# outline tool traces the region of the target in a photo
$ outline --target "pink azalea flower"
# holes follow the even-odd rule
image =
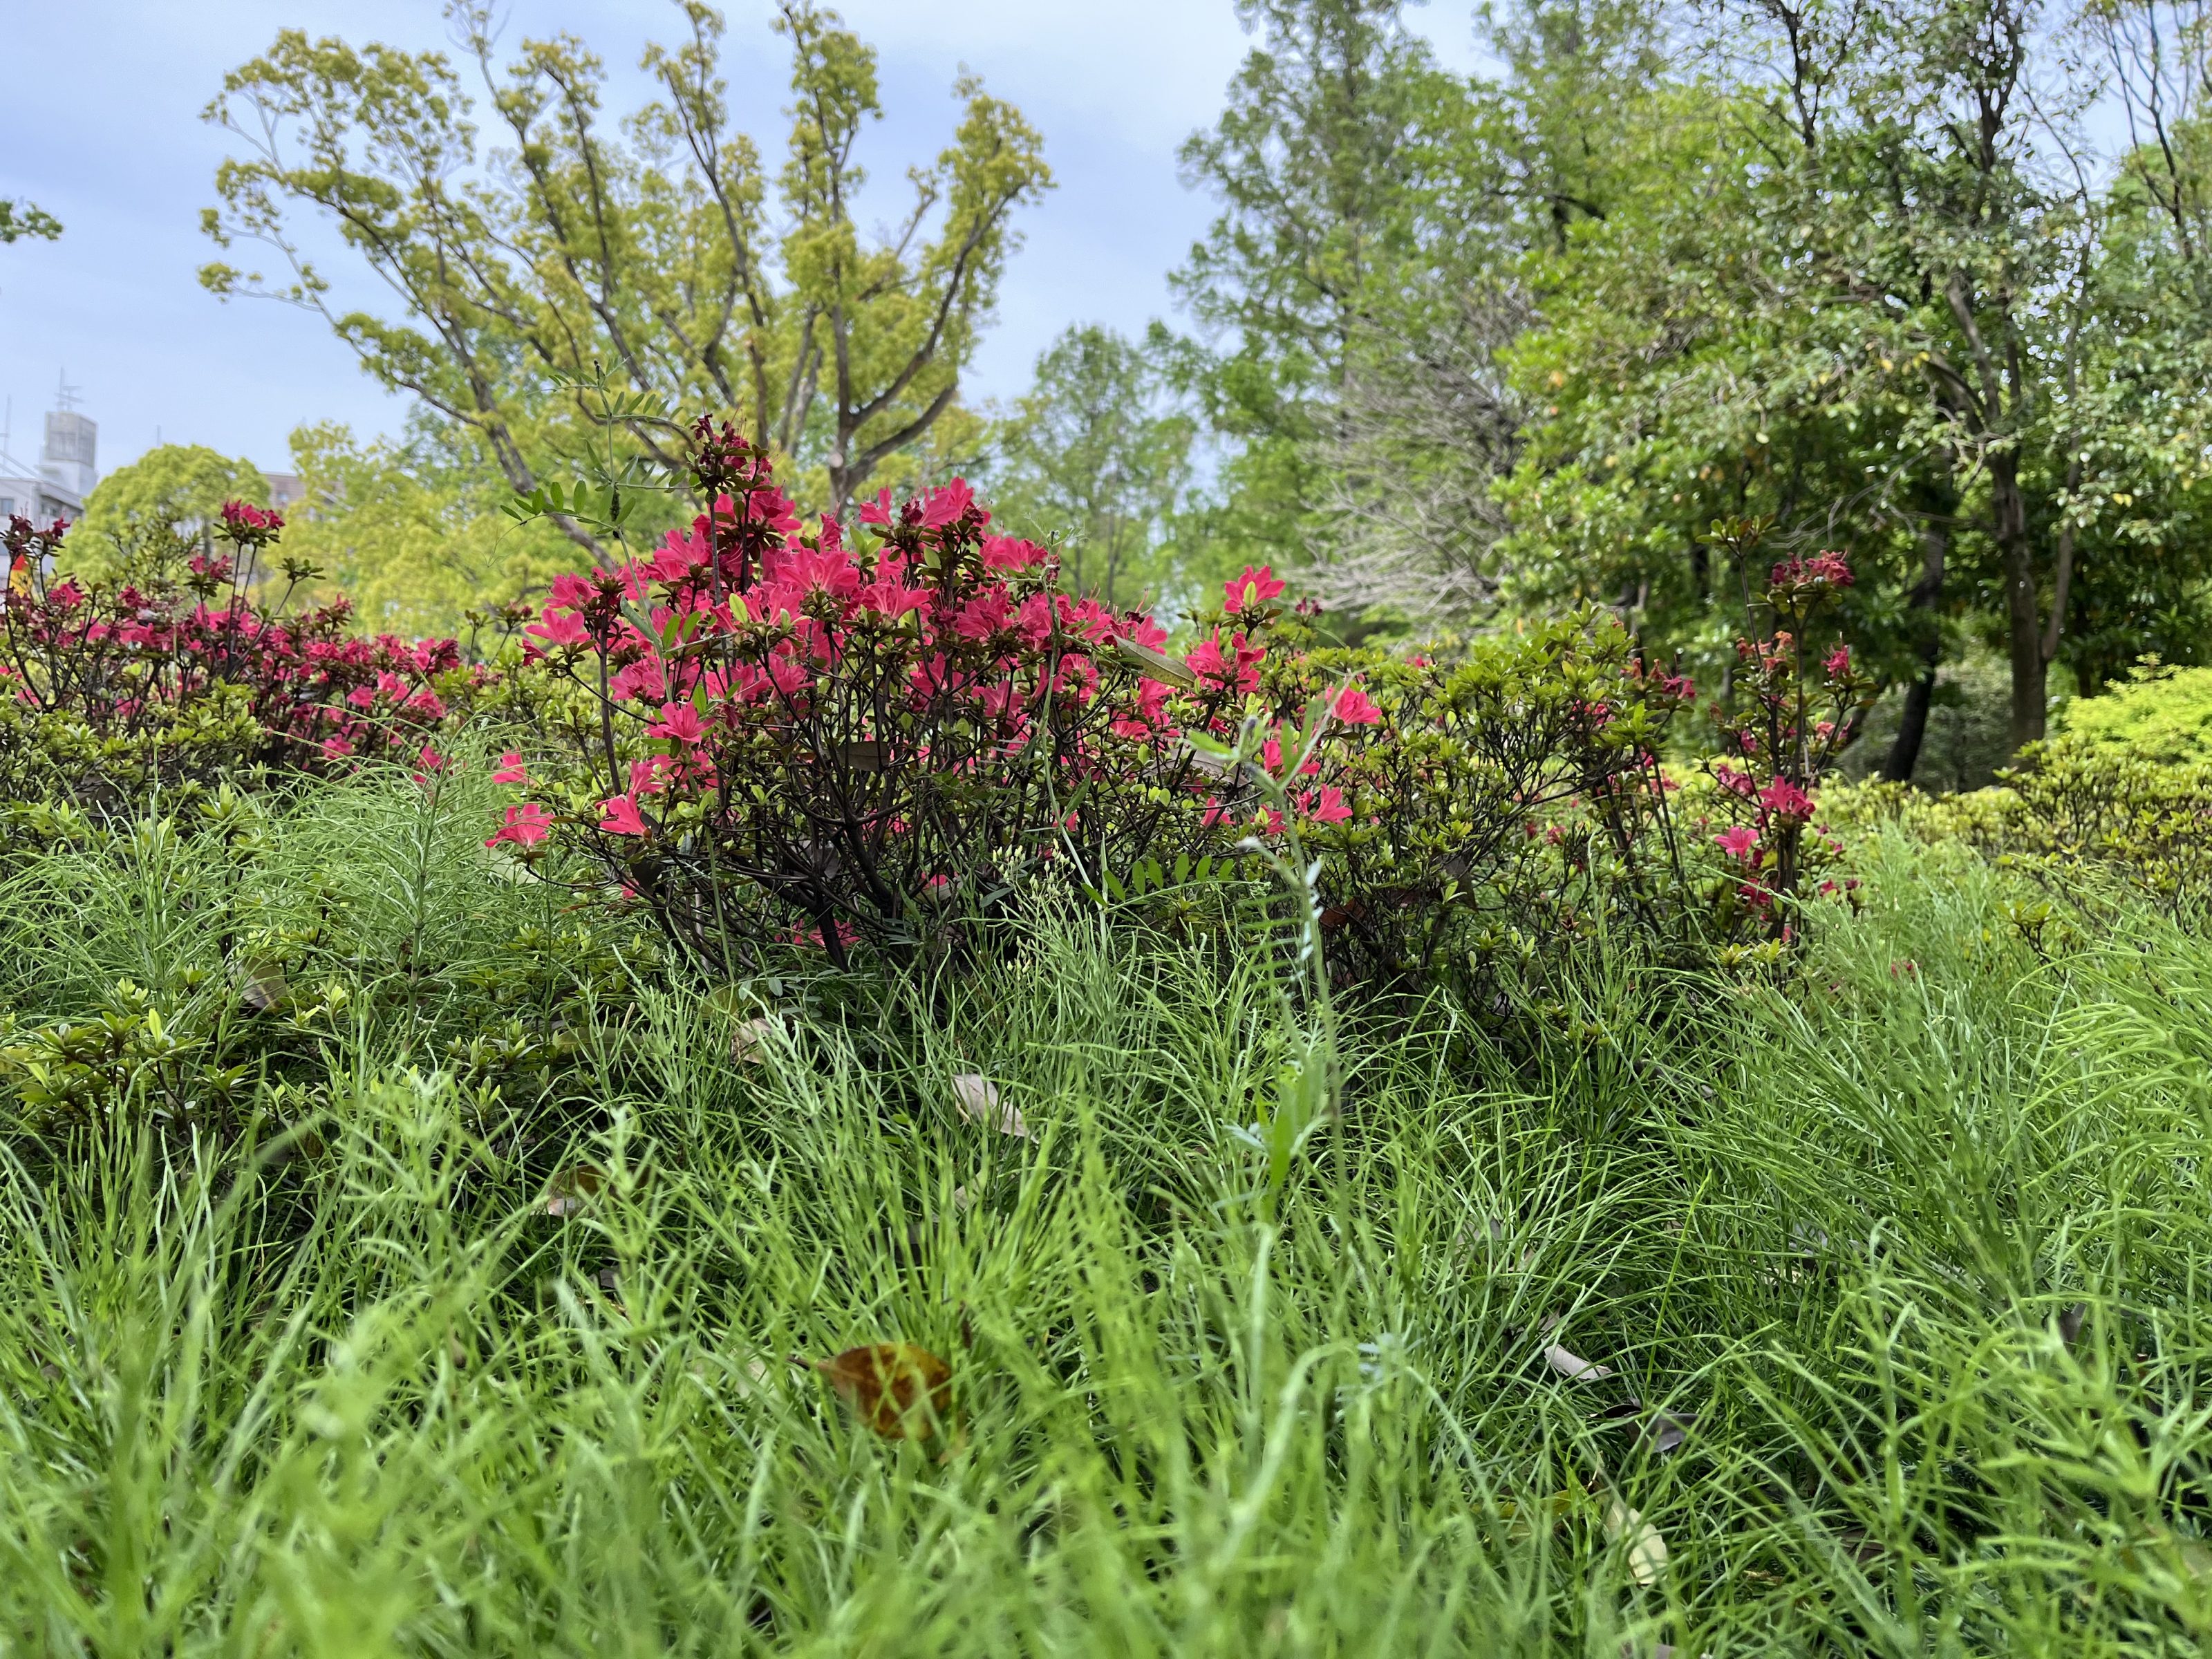
[[[1383,717],[1379,707],[1371,702],[1358,685],[1346,686],[1336,696],[1333,711],[1336,719],[1349,725],[1378,725]]]
[[[994,571],[1015,572],[1026,568],[1042,561],[1047,556],[1044,549],[1030,542],[1013,538],[986,537],[981,540],[981,551],[985,568]]]
[[[598,827],[604,831],[623,835],[647,836],[649,831],[641,815],[636,799],[633,795],[625,794],[610,798],[600,803],[603,817]]]
[[[1325,824],[1340,823],[1349,818],[1351,811],[1341,788],[1325,785],[1319,790],[1317,800],[1310,791],[1301,798],[1301,804],[1315,821]]]
[[[941,488],[928,492],[923,506],[920,526],[925,529],[940,528],[955,522],[969,511],[974,501],[973,491],[963,478],[955,478]]]
[[[875,501],[860,504],[858,514],[860,522],[865,526],[888,528],[892,521],[892,497],[889,488],[880,490]]]
[[[705,739],[706,728],[697,710],[689,702],[671,702],[663,706],[660,721],[647,727],[648,735],[678,741],[687,744],[697,744]]]
[[[581,645],[588,640],[588,632],[581,617],[570,611],[562,611],[549,605],[544,611],[541,622],[526,628],[525,633],[553,646]]]
[[[1849,672],[1850,665],[1850,649],[1847,643],[1838,647],[1826,659],[1824,665],[1826,672],[1832,678],[1842,677]]]
[[[492,781],[503,784],[519,784],[527,782],[524,759],[519,751],[504,751],[500,758],[500,768],[492,774]]]
[[[1224,654],[1218,635],[1200,642],[1186,658],[1187,665],[1200,678],[1224,689],[1233,688],[1240,696],[1255,690],[1260,681],[1256,665],[1265,656],[1264,647],[1248,645],[1245,635],[1240,631],[1229,641],[1230,652]]]
[[[536,802],[506,807],[502,827],[484,842],[487,847],[495,847],[505,842],[527,846],[544,840],[550,830],[550,819],[545,808]]]
[[[1790,820],[1806,821],[1811,818],[1814,808],[1811,799],[1804,792],[1786,780],[1778,777],[1771,781],[1758,798],[1759,804],[1767,813]]]
[[[1269,601],[1285,592],[1286,583],[1274,576],[1269,565],[1255,568],[1247,566],[1242,574],[1224,583],[1224,611],[1236,615],[1254,604]]]
[[[1749,862],[1758,840],[1756,833],[1748,827],[1736,826],[1714,837],[1715,842],[1732,857],[1741,861]]]

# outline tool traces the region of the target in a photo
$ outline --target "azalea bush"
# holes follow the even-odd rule
[[[1796,902],[1811,884],[1821,896],[1856,894],[1856,878],[1830,874],[1843,854],[1842,844],[1816,821],[1818,790],[1858,732],[1879,689],[1856,667],[1850,645],[1832,636],[1826,613],[1854,579],[1848,559],[1837,551],[1825,551],[1772,564],[1763,588],[1745,597],[1749,630],[1736,641],[1736,664],[1729,696],[1711,705],[1718,750],[1702,763],[1708,814],[1698,824],[1725,859],[1724,878],[1714,886],[1715,909],[1724,934],[1761,933],[1771,943],[1787,942],[1798,931]],[[1716,538],[1735,555],[1739,569],[1753,568],[1761,523],[1740,520],[1717,527]]]
[[[0,787],[7,822],[18,831],[51,834],[130,815],[153,800],[186,803],[221,780],[261,781],[292,772],[340,770],[374,758],[421,756],[457,696],[465,698],[482,684],[484,671],[463,665],[456,642],[360,636],[344,600],[287,615],[292,590],[313,573],[293,561],[264,577],[264,558],[277,547],[284,525],[277,514],[235,501],[226,505],[206,548],[191,555],[179,575],[112,586],[53,574],[68,526],[11,519],[3,538],[10,572],[0,607]]]
[[[1587,615],[1443,659],[1323,650],[1271,569],[1248,567],[1194,619],[1195,642],[1175,654],[1154,621],[1064,592],[1056,558],[1035,544],[993,533],[988,514],[959,480],[902,504],[880,495],[848,528],[832,518],[803,525],[775,484],[770,463],[728,430],[702,422],[692,431],[694,487],[713,507],[653,550],[608,569],[562,577],[525,637],[532,668],[516,680],[516,704],[535,725],[534,752],[511,751],[499,776],[516,791],[488,842],[541,867],[553,847],[576,850],[694,957],[733,972],[775,944],[817,945],[842,966],[856,946],[908,950],[953,939],[969,921],[1011,914],[1035,883],[1142,904],[1201,871],[1250,875],[1247,857],[1295,828],[1316,854],[1332,965],[1340,978],[1373,981],[1459,975],[1469,954],[1591,931],[1608,911],[1648,924],[1680,907],[1657,754],[1687,684],[1648,672],[1621,629]]]
[[[1541,978],[1562,951],[1606,930],[1680,938],[1686,871],[1672,830],[1661,759],[1673,720],[1692,696],[1688,680],[1647,668],[1626,632],[1608,617],[1584,611],[1525,630],[1407,654],[1319,647],[1305,616],[1255,607],[1249,570],[1190,659],[1203,665],[1243,659],[1244,763],[1213,783],[1200,812],[1263,844],[1285,830],[1274,794],[1289,799],[1312,865],[1325,952],[1339,981],[1407,988],[1443,982],[1492,1000],[1502,979]],[[1199,712],[1170,702],[1168,717]]]
[[[1235,726],[1257,648],[1208,643],[1185,662],[1161,654],[1165,632],[1149,620],[1063,591],[1056,559],[1036,544],[992,533],[988,514],[959,480],[898,506],[885,493],[860,509],[852,532],[833,517],[803,526],[763,456],[732,431],[702,421],[693,432],[693,483],[711,508],[650,553],[609,568],[559,578],[525,642],[532,665],[515,699],[536,726],[536,754],[514,751],[500,776],[518,790],[489,842],[537,861],[556,834],[653,914],[693,957],[732,969],[763,944],[816,944],[841,966],[854,945],[903,950],[947,937],[947,924],[1007,914],[1021,885],[1056,867],[1081,874],[1124,863],[1178,821],[1207,830],[1200,757],[1178,743],[1177,715],[1209,730]]]

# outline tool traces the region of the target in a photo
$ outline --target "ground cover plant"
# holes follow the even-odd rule
[[[1064,594],[1048,550],[999,538],[964,487],[868,508],[873,544],[799,526],[747,447],[703,426],[694,435],[733,486],[649,556],[565,585],[462,700],[273,764],[248,757],[293,728],[241,713],[242,750],[188,792],[148,788],[15,842],[0,869],[0,1628],[11,1645],[62,1651],[1539,1652],[2185,1652],[2212,1629],[2200,1273],[2212,974],[2184,831],[2204,810],[2201,763],[2063,733],[1981,798],[1911,805],[1889,787],[1824,787],[1866,699],[1826,612],[1852,577],[1838,556],[1782,557],[1756,587],[1710,759],[1683,747],[1694,689],[1599,618],[1408,653],[1325,646],[1264,568],[1233,578],[1180,651],[1148,620]],[[811,888],[735,863],[813,835]],[[276,628],[242,595],[191,626]],[[820,848],[898,872],[890,903]],[[1760,526],[1718,527],[1747,569]]]
[[[466,853],[495,792],[463,770],[440,797],[395,770],[283,805],[256,829],[268,902],[319,881],[353,939],[343,968],[256,1012],[217,974],[234,874],[176,856],[158,836],[38,855],[0,896],[17,1077],[25,1032],[135,983],[174,1030],[258,1024],[265,1116],[243,1148],[168,1133],[145,1073],[90,1117],[13,1133],[4,1172],[0,1628],[27,1650],[1152,1652],[2194,1652],[2206,1629],[2202,1192],[2212,971],[2201,936],[2117,888],[2037,928],[2016,920],[2029,882],[1962,848],[1875,831],[1857,849],[1867,905],[1813,936],[1800,978],[1729,973],[1662,983],[1601,956],[1582,958],[1577,1027],[1514,1056],[1443,1000],[1421,1018],[1345,1018],[1342,1111],[1271,1198],[1264,1130],[1302,1036],[1262,940],[1146,937],[1079,908],[1030,926],[995,972],[947,983],[797,975],[760,989],[764,1023],[641,968],[649,927],[601,935],[612,969],[512,989],[523,1031],[562,1030],[574,1046],[542,1073],[471,1054],[469,1003],[529,956],[545,896]],[[82,919],[62,943],[41,903],[59,893]]]

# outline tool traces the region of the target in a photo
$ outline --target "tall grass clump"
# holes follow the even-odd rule
[[[2186,916],[2116,889],[2052,911],[2019,874],[1883,831],[1854,854],[1867,904],[1819,930],[1795,968],[1659,973],[1630,953],[1585,952],[1564,1002],[1537,1012],[1350,1002],[1334,1025],[1338,1104],[1281,1172],[1270,1133],[1313,1037],[1247,921],[1147,935],[1073,900],[1038,910],[989,973],[776,971],[730,991],[649,963],[645,934],[507,875],[481,846],[480,763],[427,784],[398,773],[260,806],[224,861],[184,858],[153,828],[21,866],[3,894],[13,1115],[0,1198],[0,1645],[27,1651],[1058,1653],[2195,1653],[2212,1625],[2202,1377],[2212,954]],[[143,1054],[81,1085],[71,1109],[26,1103],[40,1041],[127,980],[226,1070],[233,1139],[161,1104]],[[878,1343],[944,1362],[946,1404],[881,1437],[817,1367]],[[281,1006],[248,1006],[242,921],[293,944]],[[581,947],[528,943],[590,927],[605,971],[565,970]],[[507,1019],[547,1057],[499,1061]]]

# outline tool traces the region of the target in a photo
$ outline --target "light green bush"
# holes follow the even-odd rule
[[[2151,662],[2136,667],[2127,682],[2116,684],[2102,695],[2070,701],[2057,713],[2057,741],[2086,752],[2128,757],[2166,766],[2212,763],[2212,667],[2175,669]]]

